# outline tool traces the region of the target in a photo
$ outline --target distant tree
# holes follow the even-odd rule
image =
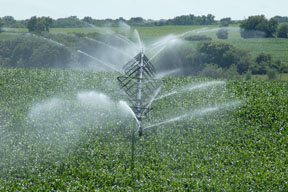
[[[3,22],[4,21],[6,26],[8,27],[12,27],[16,22],[16,21],[13,16],[6,16],[2,17]]]
[[[49,17],[41,17],[40,22],[42,22],[43,23],[45,27],[44,26],[44,31],[49,32],[49,29],[52,24],[53,20]]]
[[[277,20],[279,21],[277,22],[288,22],[288,18],[286,15],[285,17],[279,16],[278,16],[273,17]]]
[[[119,21],[126,22],[126,21],[123,17],[119,17],[118,20]]]
[[[246,72],[245,79],[246,80],[251,80],[252,78],[252,71],[250,69]]]
[[[52,20],[53,21],[50,17],[44,17],[38,18],[35,16],[32,17],[28,20],[27,27],[29,31],[30,32],[34,32],[38,33],[45,32],[43,31],[49,32],[49,29],[52,24]]]
[[[220,28],[216,34],[217,38],[220,39],[228,39],[228,28],[226,27],[220,27]]]
[[[228,69],[231,65],[235,65],[237,68],[238,73],[242,74],[247,72],[250,66],[253,62],[248,52],[237,48],[231,44],[223,42],[204,42],[199,45],[198,50],[201,54],[200,53],[201,59],[203,63],[211,63],[215,64],[224,69]]]
[[[188,15],[181,15],[183,16],[178,16],[174,18],[172,22],[176,25],[188,25],[192,24],[192,21],[190,16]]]
[[[267,34],[267,37],[273,37],[274,35],[277,31],[278,25],[279,23],[277,19],[273,18],[271,18],[268,23],[268,30],[264,32]]]
[[[60,18],[54,21],[53,22],[51,26],[51,27],[58,28],[65,28],[82,27],[87,27],[87,23],[86,23],[82,21],[76,16],[69,16],[71,17],[64,18]],[[96,20],[93,20],[93,25],[95,21]],[[88,17],[87,19],[89,20]]]
[[[214,20],[215,18],[216,17],[211,14],[208,14],[206,17],[206,23],[204,24],[209,25],[210,25],[214,23],[216,21]]]
[[[87,16],[82,19],[84,22],[92,24],[93,22],[93,18],[88,16]]]
[[[281,25],[280,26],[277,33],[277,37],[282,38],[288,38],[288,24],[286,23]]]
[[[229,17],[225,18],[220,19],[220,26],[226,27],[229,26],[230,22],[231,24],[231,18]]]
[[[4,24],[4,22],[0,17],[0,34],[2,32],[2,28]]]
[[[274,69],[268,69],[267,72],[268,78],[269,80],[276,79],[277,75],[277,71]]]
[[[155,25],[210,25],[216,22],[215,21],[214,18],[216,17],[211,14],[206,15],[208,16],[203,15],[201,16],[196,16],[192,14],[188,15],[184,15],[178,16],[173,19],[165,20],[161,20],[155,23]]]
[[[272,18],[268,21],[265,17],[264,15],[260,15],[256,16],[251,16],[247,19],[243,20],[240,25],[241,29],[241,36],[244,38],[248,38],[267,37],[273,37],[274,34],[277,30],[278,25],[278,21],[274,18]]]
[[[144,22],[144,19],[141,17],[132,17],[132,19],[131,17],[129,21],[133,23],[139,23]]]
[[[256,57],[255,61],[258,63],[265,62],[266,62],[270,64],[272,62],[272,58],[271,54],[261,53]]]
[[[255,63],[254,64],[251,68],[253,74],[267,74],[268,71],[272,69],[275,70],[279,71],[279,72],[283,70],[282,67],[280,70],[281,62],[280,60],[274,61],[271,55],[271,54],[264,53],[260,53],[255,59]]]
[[[282,79],[282,73],[284,73],[288,71],[288,66],[283,63],[279,60],[277,60],[274,65],[273,68],[277,70],[277,71],[280,75],[280,82]]]
[[[66,47],[57,45],[57,44],[46,42],[39,39],[32,38],[26,37],[28,38],[17,38],[10,41],[0,41],[0,66],[19,67],[33,67],[48,68],[53,67],[60,68],[64,68],[68,66],[72,60],[71,53]]]
[[[37,18],[38,17],[35,16],[31,17],[27,24],[27,29],[28,27],[29,32],[32,32],[36,31]]]

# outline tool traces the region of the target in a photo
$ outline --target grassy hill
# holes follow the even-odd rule
[[[180,120],[145,129],[143,137],[136,138],[135,170],[131,171],[131,132],[134,126],[133,117],[119,106],[119,100],[124,98],[118,88],[115,73],[98,73],[85,71],[38,69],[16,69],[0,67],[0,191],[140,191],[144,190],[151,191],[288,191],[288,157],[287,153],[288,143],[288,113],[287,82],[241,81],[219,81],[187,77],[167,77],[161,96],[175,90],[179,93],[153,102],[152,122],[145,121],[146,126],[172,119],[178,116],[186,116]],[[203,86],[210,82],[214,82],[214,86]]]

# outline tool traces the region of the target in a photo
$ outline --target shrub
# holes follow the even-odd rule
[[[250,70],[248,70],[245,77],[245,80],[251,80],[252,78],[252,71]]]
[[[221,78],[222,76],[223,71],[222,68],[217,66],[218,65],[212,64],[206,64],[204,69],[199,73],[199,76],[206,77],[217,78]]]
[[[274,69],[269,69],[267,73],[269,80],[276,79],[277,71]]]
[[[283,67],[280,60],[278,60],[274,61],[271,55],[272,54],[261,53],[255,58],[255,62],[251,67],[252,73],[255,74],[265,74],[271,69],[273,69],[279,71],[284,72],[285,66],[283,69]]]
[[[237,66],[237,72],[241,74],[246,73],[252,63],[252,60],[250,55],[247,51],[241,50],[237,48],[231,44],[223,42],[205,42],[201,44],[200,43],[198,50],[202,55],[202,61],[205,63],[213,63],[224,69],[228,69],[233,64]]]
[[[220,39],[228,39],[228,29],[225,27],[221,27],[216,34],[217,38]]]

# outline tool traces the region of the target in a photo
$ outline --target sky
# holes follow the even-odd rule
[[[174,18],[175,16],[193,14],[197,16],[210,14],[214,15],[217,20],[227,17],[230,17],[234,20],[241,20],[246,18],[249,16],[263,14],[268,18],[278,15],[283,16],[288,16],[287,8],[288,6],[288,0],[216,0],[80,0],[0,0],[0,17],[7,16],[13,16],[16,20],[27,19],[33,16],[49,16],[54,19],[72,16],[76,16],[81,19],[86,16],[89,16],[95,19],[103,19],[108,18],[115,19],[121,17],[125,19],[129,19],[132,17],[142,17],[145,19],[152,19],[156,20]]]

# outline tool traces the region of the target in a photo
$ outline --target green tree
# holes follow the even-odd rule
[[[82,19],[82,20],[87,23],[92,24],[93,22],[93,18],[88,16],[87,16]]]
[[[4,21],[6,26],[8,27],[12,27],[16,22],[16,21],[13,16],[6,16],[2,17],[3,22]]]
[[[271,18],[268,23],[268,30],[265,31],[265,32],[268,38],[269,37],[273,37],[274,35],[277,31],[278,25],[279,23],[277,19],[273,18]]]
[[[87,23],[83,22],[79,19],[78,20],[77,16],[69,16],[71,17],[64,18],[60,18],[54,21],[53,22],[51,26],[57,28],[66,28],[83,27],[87,27]],[[93,20],[93,24],[95,24],[95,20]],[[102,22],[105,20],[101,20]]]
[[[199,45],[198,50],[200,52],[201,60],[204,63],[211,63],[215,64],[224,69],[228,69],[230,66],[234,64],[237,68],[238,73],[243,74],[241,73],[245,73],[248,71],[249,67],[253,63],[251,57],[247,51],[241,50],[237,48],[231,44],[223,42],[204,42]]]
[[[230,22],[231,24],[231,18],[229,17],[225,18],[220,19],[220,26],[226,27],[229,26]]]
[[[216,17],[211,14],[208,14],[206,17],[206,23],[204,24],[209,25],[210,25],[214,23],[216,21],[214,20],[215,18]]]
[[[267,37],[273,37],[275,32],[277,31],[278,24],[278,20],[274,18],[272,18],[268,21],[265,17],[264,15],[260,15],[256,16],[251,16],[247,19],[242,21],[240,25],[241,31],[241,36],[244,38],[248,38]]]
[[[49,29],[53,22],[53,20],[49,17],[42,17],[41,19],[45,21],[43,21],[45,26],[45,31],[49,32]]]
[[[4,24],[4,22],[0,17],[0,34],[2,32],[2,28]]]
[[[288,71],[288,66],[283,63],[279,60],[277,60],[274,65],[274,67],[280,75],[280,82],[282,79],[282,74]]]
[[[68,66],[72,60],[71,53],[66,47],[62,46],[52,43],[50,43],[44,40],[32,38],[17,38],[10,41],[0,41],[0,66],[19,67],[36,67],[47,68],[49,67],[64,68]]]
[[[208,16],[203,15],[201,16],[195,16],[192,14],[189,15],[184,15],[178,16],[173,19],[170,19],[166,21],[160,21],[156,22],[156,25],[210,25],[216,22],[215,21],[214,18],[216,17],[211,14],[206,15]]]
[[[286,23],[281,25],[280,26],[277,33],[277,37],[282,38],[288,38],[288,24]]]
[[[250,69],[246,72],[245,79],[246,80],[251,80],[252,78],[252,71]]]
[[[283,16],[275,16],[274,18],[278,20],[280,22],[288,22],[288,17],[287,16],[281,17]]]
[[[27,29],[28,27],[29,32],[33,32],[36,31],[37,18],[38,17],[34,16],[30,18],[27,24]]]
[[[277,75],[277,71],[274,69],[268,69],[267,74],[269,80],[276,79]]]
[[[133,23],[141,23],[145,21],[142,17],[132,17],[132,19],[131,17],[129,21]]]
[[[273,70],[277,70],[280,73],[284,72],[285,68],[284,66],[282,69],[282,65],[280,60],[278,60],[274,61],[271,55],[272,54],[261,53],[255,58],[255,62],[253,66],[251,66],[252,73],[255,74],[265,74],[269,71]]]
[[[44,17],[38,18],[35,16],[32,17],[28,20],[27,27],[29,31],[30,32],[34,32],[38,33],[45,32],[43,31],[49,32],[49,29],[52,24],[53,20],[49,17]]]

